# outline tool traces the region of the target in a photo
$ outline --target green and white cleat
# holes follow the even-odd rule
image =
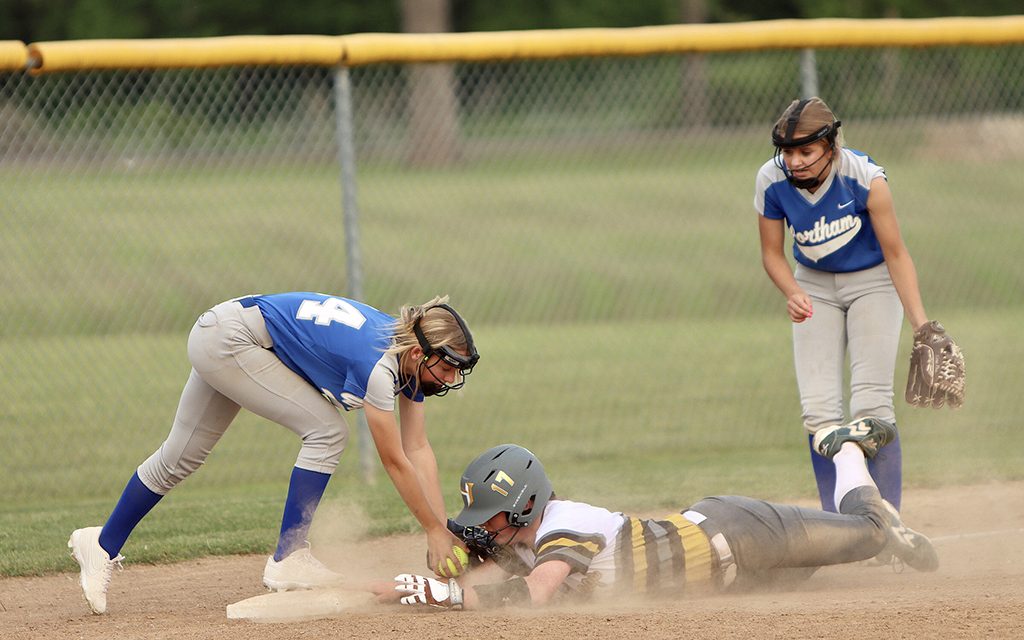
[[[879,418],[867,417],[845,425],[837,425],[821,429],[815,434],[812,443],[815,450],[821,455],[830,459],[839,451],[844,442],[854,442],[861,448],[867,458],[873,458],[880,448],[896,439],[898,433],[895,425]]]

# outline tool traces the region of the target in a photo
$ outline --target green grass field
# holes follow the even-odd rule
[[[376,168],[360,176],[366,300],[386,310],[447,291],[474,326],[483,359],[463,393],[428,403],[428,422],[451,512],[458,508],[457,475],[476,453],[499,442],[518,441],[542,456],[560,494],[629,510],[677,507],[709,493],[738,493],[780,499],[814,495],[791,361],[789,328],[780,298],[761,270],[749,188],[756,164],[728,157],[699,162],[657,156],[620,163],[590,159],[571,166],[475,167],[407,173]],[[0,236],[0,382],[4,400],[0,415],[0,576],[73,569],[63,547],[72,528],[103,523],[133,469],[161,443],[188,372],[184,341],[194,315],[222,299],[251,292],[308,289],[342,293],[346,288],[336,173],[326,171],[189,170],[170,173],[20,174],[8,232]],[[1024,318],[1024,270],[1017,259],[1024,223],[1006,203],[1024,200],[1023,165],[941,167],[908,160],[890,166],[905,236],[920,270],[925,303],[959,340],[968,357],[968,404],[958,412],[897,408],[904,444],[906,486],[932,486],[1024,477],[1015,384],[1023,378],[1024,348],[1013,337]],[[213,553],[265,552],[272,547],[297,442],[287,430],[243,413],[206,463],[144,521],[123,551],[132,561],[163,562]],[[383,473],[374,486],[361,482],[355,437],[325,497],[325,508],[360,513],[369,536],[416,529]],[[906,353],[900,353],[897,394],[906,375]]]
[[[629,510],[677,507],[709,493],[736,493],[781,499],[814,495],[782,322],[732,320],[545,327],[486,327],[477,336],[487,359],[461,394],[430,403],[429,422],[450,509],[458,509],[457,479],[463,465],[485,447],[509,440],[524,444],[542,456],[560,494]],[[151,339],[149,366],[120,383],[116,406],[152,405],[165,420],[147,422],[139,411],[120,412],[102,403],[81,404],[80,420],[73,424],[46,423],[43,413],[25,442],[36,447],[6,459],[6,498],[0,505],[0,571],[7,576],[71,568],[62,547],[71,528],[103,522],[132,470],[162,439],[187,369],[177,336]],[[203,468],[157,507],[136,532],[125,551],[133,561],[166,561],[207,554],[267,551],[275,538],[287,477],[298,445],[287,430],[243,413]],[[900,408],[907,486],[934,486],[1024,477],[1020,461],[1024,438],[1011,405],[999,397],[1024,353],[999,341],[1024,319],[1021,313],[981,318],[960,313],[949,317],[970,357],[970,402],[958,412]],[[416,526],[382,472],[375,487],[360,482],[357,446],[353,443],[328,491],[325,503],[353,506],[367,518],[367,532],[373,535],[414,530]],[[87,397],[92,386],[105,384],[101,366],[97,378],[70,376],[60,382],[68,398]],[[121,351],[123,338],[94,338],[78,348],[85,354]],[[28,408],[47,404],[45,395],[28,387],[14,390]],[[616,339],[625,332],[635,335],[628,343]],[[97,437],[97,424],[104,424],[106,437]]]

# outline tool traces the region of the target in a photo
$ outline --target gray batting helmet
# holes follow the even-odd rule
[[[552,495],[552,485],[541,463],[533,453],[523,447],[512,444],[504,444],[492,448],[477,457],[466,469],[461,478],[461,491],[465,507],[455,519],[456,524],[469,527],[480,525],[499,513],[507,512],[510,525],[518,527],[527,526],[541,513]]]

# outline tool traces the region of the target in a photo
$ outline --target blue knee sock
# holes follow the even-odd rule
[[[287,499],[285,504],[278,544],[274,556],[274,561],[280,561],[306,542],[313,515],[325,490],[331,475],[302,469],[295,467],[292,472]]]
[[[870,474],[877,486],[882,497],[889,502],[899,511],[901,503],[902,477],[902,454],[900,440],[898,436],[895,440],[881,448],[873,459],[868,460],[867,466]]]
[[[837,512],[834,502],[834,496],[836,480],[836,471],[833,461],[817,453],[813,446],[814,434],[809,434],[808,439],[812,466],[818,489],[821,504],[824,511]]]
[[[163,496],[152,491],[143,484],[136,471],[128,482],[118,502],[101,531],[99,538],[99,544],[112,558],[116,557],[135,527],[162,498]]]
[[[898,510],[900,509],[902,484],[902,454],[899,436],[895,440],[880,449],[874,458],[867,461],[868,470],[882,497],[891,503]],[[837,512],[834,502],[834,493],[836,480],[834,462],[817,454],[811,445],[811,458],[823,511]],[[814,441],[812,435],[808,442]]]

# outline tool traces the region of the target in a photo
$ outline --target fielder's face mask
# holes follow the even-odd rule
[[[515,516],[508,512],[504,512],[508,523],[490,532],[483,524],[474,526],[465,526],[459,525],[452,520],[450,521],[449,528],[466,543],[467,547],[481,557],[494,557],[503,546],[512,546],[518,534],[528,523],[516,521]],[[506,542],[500,545],[495,540],[504,530],[513,528],[513,536]],[[452,526],[461,527],[461,531],[455,531]]]
[[[430,308],[440,308],[450,313],[457,323],[465,338],[466,342],[467,355],[463,355],[447,345],[435,347],[430,344],[420,326],[422,318],[418,319],[413,326],[414,333],[423,352],[424,357],[420,364],[420,372],[418,376],[423,394],[427,396],[444,396],[450,390],[463,388],[466,378],[472,371],[479,359],[479,355],[474,344],[472,336],[468,328],[456,311],[446,304],[440,304]],[[459,374],[456,382],[451,384],[443,382],[441,376],[435,375],[432,370],[440,361],[458,370]],[[430,372],[435,382],[424,380],[422,373],[424,366]],[[432,365],[425,365],[431,356],[437,356],[437,361]]]
[[[807,189],[818,186],[821,182],[821,177],[830,166],[834,155],[837,134],[842,122],[837,120],[820,128],[812,133],[798,138],[794,137],[802,112],[811,100],[805,99],[800,101],[787,118],[783,134],[773,128],[772,135],[772,141],[776,148],[774,159],[775,165],[782,170],[789,182],[798,188]],[[829,143],[829,149],[827,153],[829,160],[819,171],[815,176],[806,178],[797,178],[793,176],[782,157],[782,149],[797,148],[819,141],[825,138]],[[827,157],[824,152],[821,157],[809,166],[808,169]]]

